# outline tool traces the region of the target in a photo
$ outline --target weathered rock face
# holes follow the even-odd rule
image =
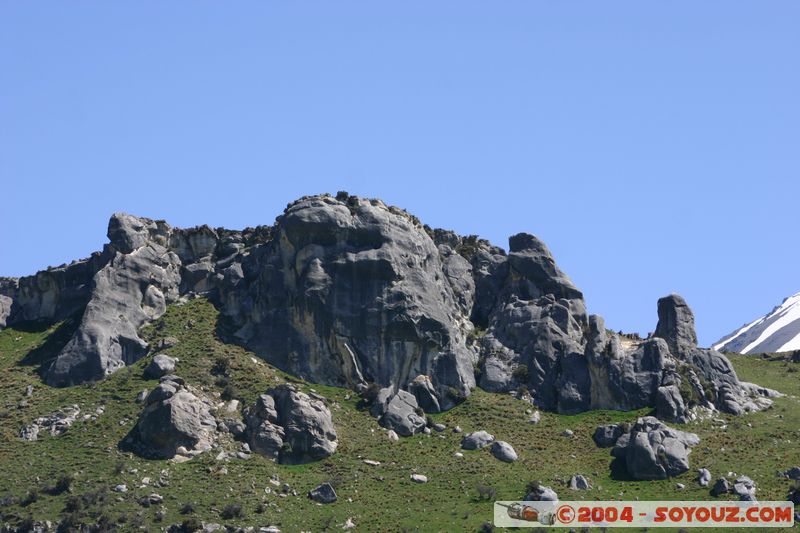
[[[659,320],[654,335],[666,340],[671,352],[677,356],[697,347],[697,339],[695,329],[693,313],[683,298],[674,294],[658,300],[658,314]]]
[[[196,394],[186,387],[182,379],[172,375],[161,377],[159,385],[150,392],[145,400],[145,406],[128,438],[127,444],[136,452],[146,457],[173,458],[180,448],[184,448],[191,454],[202,452],[210,448],[214,441],[216,434],[217,423],[212,413],[212,404],[206,399]]]
[[[245,410],[245,417],[247,424],[246,432],[250,447],[254,451],[285,464],[301,464],[321,459],[334,453],[338,444],[337,437],[330,411],[322,401],[312,398],[290,385],[280,385],[262,394],[254,405]]]
[[[62,350],[46,374],[46,382],[58,386],[71,385],[105,377],[118,369],[139,359],[147,354],[148,346],[138,335],[138,330],[148,322],[160,317],[166,311],[166,305],[178,298],[179,262],[177,256],[159,244],[149,243],[128,253],[118,252],[111,261],[93,276],[91,295],[78,329],[73,337]]]
[[[355,386],[367,381],[386,386],[404,387],[418,375],[429,376],[438,397],[431,404],[446,408],[454,404],[455,397],[465,396],[474,385],[473,363],[478,357],[466,347],[466,332],[471,328],[464,310],[470,303],[470,283],[462,284],[468,265],[455,256],[443,257],[432,239],[415,219],[399,209],[388,207],[379,201],[340,196],[340,200],[320,195],[294,202],[276,222],[272,241],[252,252],[242,263],[242,277],[230,290],[223,289],[222,301],[239,300],[241,304],[221,309],[237,326],[236,338],[259,354],[269,354],[270,362],[299,376],[329,384]],[[452,275],[462,276],[451,285]]]
[[[686,472],[689,468],[688,456],[692,447],[700,443],[697,435],[672,429],[667,426],[654,417],[641,417],[631,428],[630,432],[623,435],[617,440],[612,452],[613,456],[623,461],[630,476],[638,480],[666,479]]]
[[[137,333],[144,324],[161,316],[168,304],[189,293],[205,293],[219,308],[228,340],[244,345],[272,364],[312,381],[361,389],[371,381],[392,391],[377,415],[406,435],[422,429],[416,408],[431,412],[447,409],[467,396],[476,383],[488,391],[505,392],[525,387],[539,407],[571,414],[591,409],[636,409],[654,405],[659,416],[674,423],[689,420],[695,404],[735,413],[764,408],[773,392],[739,381],[729,361],[719,353],[697,348],[693,316],[684,299],[673,295],[658,301],[659,322],[654,337],[644,340],[607,331],[601,317],[587,314],[582,294],[556,264],[545,244],[524,232],[510,237],[508,253],[482,240],[422,226],[412,215],[378,201],[342,194],[305,197],[289,205],[273,226],[234,231],[204,226],[188,229],[175,229],[163,222],[116,213],[107,228],[110,244],[90,258],[20,279],[0,279],[0,326],[31,320],[56,321],[80,313],[80,326],[44,376],[52,385],[70,385],[99,379],[145,356],[150,349]]]

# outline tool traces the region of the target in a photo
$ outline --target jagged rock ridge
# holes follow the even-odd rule
[[[633,341],[607,331],[600,316],[588,315],[581,292],[558,267],[546,246],[533,235],[522,233],[509,238],[509,253],[480,239],[428,228],[407,212],[380,202],[343,194],[304,197],[290,204],[273,226],[237,231],[201,227],[179,230],[163,222],[116,213],[108,224],[109,245],[88,259],[20,279],[0,281],[0,325],[30,320],[56,321],[81,312],[80,326],[44,375],[49,384],[63,386],[100,379],[149,353],[137,330],[163,314],[167,305],[192,292],[205,294],[220,308],[229,340],[243,345],[278,367],[312,381],[361,389],[372,383],[385,388],[386,408],[396,404],[398,416],[382,416],[387,420],[401,419],[416,431],[412,413],[418,408],[429,411],[448,409],[468,395],[477,384],[489,391],[527,390],[540,407],[569,414],[595,408],[629,410],[654,405],[664,420],[685,421],[693,404],[738,413],[767,406],[769,391],[739,381],[728,360],[716,352],[697,348],[692,312],[678,295],[659,300],[657,333],[650,339]],[[410,392],[393,402],[400,390]]]

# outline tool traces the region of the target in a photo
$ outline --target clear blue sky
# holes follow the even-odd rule
[[[544,238],[561,266],[584,291],[590,311],[605,315],[608,327],[645,333],[655,328],[657,298],[674,291],[684,295],[696,312],[701,343],[708,344],[800,290],[799,202],[800,189],[800,1],[573,2],[546,1],[460,2],[3,2],[0,6],[0,274],[18,276],[86,255],[103,246],[108,215],[121,210],[186,226],[204,223],[235,228],[272,222],[290,200],[304,194],[344,189],[355,194],[380,197],[413,212],[430,225],[478,234],[505,247],[508,235],[525,230]]]

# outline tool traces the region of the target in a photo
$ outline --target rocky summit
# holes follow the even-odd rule
[[[740,381],[727,359],[717,352],[697,348],[693,314],[683,299],[675,294],[658,300],[658,324],[652,338],[631,340],[607,330],[601,317],[588,314],[581,292],[560,269],[544,243],[526,232],[509,237],[508,252],[487,241],[425,226],[413,215],[382,202],[341,193],[305,197],[289,204],[273,225],[235,231],[204,226],[187,229],[174,228],[164,222],[122,214],[112,215],[108,228],[109,243],[89,258],[2,283],[2,321],[7,327],[26,321],[56,322],[74,314],[80,315],[79,326],[44,374],[46,383],[63,387],[100,380],[147,355],[152,348],[139,337],[139,329],[163,315],[168,304],[192,295],[203,294],[216,304],[225,321],[225,340],[245,346],[276,367],[313,382],[362,390],[373,383],[393,390],[379,414],[404,435],[422,428],[400,410],[435,412],[452,408],[478,386],[492,392],[527,391],[537,406],[565,414],[594,409],[628,410],[651,406],[667,421],[686,422],[692,406],[713,407],[734,414],[768,407],[771,391]],[[407,391],[413,398],[392,400],[399,391]]]

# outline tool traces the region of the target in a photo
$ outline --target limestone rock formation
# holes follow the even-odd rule
[[[159,385],[150,392],[145,400],[145,406],[127,440],[127,445],[137,453],[146,457],[171,458],[184,449],[190,455],[208,450],[212,445],[216,436],[217,423],[212,413],[212,403],[187,387],[183,379],[173,375],[168,375],[161,378]]]
[[[653,337],[646,339],[609,332],[600,316],[588,315],[582,294],[558,266],[545,244],[524,232],[510,237],[508,252],[476,237],[430,229],[403,210],[372,200],[343,194],[307,196],[289,204],[273,225],[234,231],[204,226],[187,229],[173,228],[164,222],[115,213],[108,225],[109,244],[89,258],[19,279],[0,278],[0,326],[33,320],[51,323],[79,315],[79,327],[44,374],[48,384],[65,386],[97,380],[148,355],[150,348],[137,334],[142,326],[160,317],[168,304],[188,294],[205,294],[222,313],[220,332],[227,341],[239,343],[283,370],[314,382],[360,389],[373,385],[389,390],[375,412],[385,426],[407,436],[422,430],[425,422],[416,409],[431,412],[449,409],[465,398],[476,385],[493,392],[527,390],[537,407],[567,414],[597,409],[629,410],[655,406],[658,416],[673,423],[689,420],[696,405],[737,414],[767,407],[774,392],[739,381],[729,361],[717,352],[697,348],[693,314],[684,300],[674,294],[658,301],[658,324]]]
[[[688,471],[689,467],[688,457],[692,447],[699,443],[699,438],[694,434],[675,430],[667,426],[654,417],[643,417],[638,419],[629,432],[623,435],[617,440],[612,452],[613,456],[623,461],[630,476],[638,480],[652,480],[673,477]]]
[[[298,464],[318,460],[333,454],[338,444],[337,437],[330,411],[323,402],[299,391],[292,385],[284,384],[271,389],[259,397],[255,404],[245,410],[246,432],[250,448],[256,452],[286,464]]]
[[[430,407],[449,408],[474,387],[473,363],[478,356],[465,346],[470,323],[461,306],[470,304],[468,291],[445,274],[447,260],[419,222],[405,212],[376,201],[343,195],[307,197],[292,203],[276,222],[271,240],[243,257],[241,268],[221,290],[222,301],[235,300],[238,304],[221,308],[237,329],[234,337],[256,353],[269,354],[270,362],[289,372],[317,382],[355,387],[366,382],[403,388],[418,375],[429,376],[437,397]]]

